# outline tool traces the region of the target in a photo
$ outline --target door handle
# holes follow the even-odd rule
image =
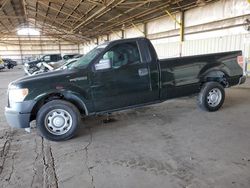
[[[140,68],[142,69],[138,69],[138,72],[139,76],[144,76],[148,75],[148,69],[146,68]]]

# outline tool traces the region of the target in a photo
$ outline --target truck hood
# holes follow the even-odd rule
[[[68,83],[72,80],[77,79],[79,76],[79,72],[81,73],[81,77],[88,74],[86,70],[71,69],[73,70],[65,69],[67,70],[61,70],[50,72],[40,74],[31,76],[26,76],[15,81],[10,84],[13,85],[17,87],[24,88],[37,87],[42,86],[40,87],[51,86],[57,84],[64,83]]]

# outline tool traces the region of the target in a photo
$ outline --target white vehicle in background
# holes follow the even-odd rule
[[[25,71],[29,76],[38,74],[57,70],[62,70],[67,69],[71,66],[73,66],[71,65],[79,59],[80,58],[73,58],[75,59],[70,59],[65,62],[67,63],[62,64],[62,61],[61,64],[57,63],[54,64],[50,63],[43,62],[39,63],[36,65],[37,69],[37,70],[32,73],[31,73],[27,71]],[[58,66],[59,65],[61,66]]]
[[[45,72],[51,71],[59,69],[64,65],[67,64],[73,60],[78,59],[83,55],[77,54],[70,54],[61,56],[64,58],[60,59],[60,57],[58,60],[58,54],[56,55],[47,55],[43,57],[39,60],[35,61],[36,62],[25,63],[23,68],[24,68],[25,73],[30,76],[31,75],[39,74]],[[57,57],[57,61],[51,61],[52,58],[51,57],[49,62],[48,58],[51,56],[55,56]]]

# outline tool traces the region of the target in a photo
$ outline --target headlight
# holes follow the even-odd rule
[[[27,95],[28,95],[29,91],[27,88],[9,88],[9,97],[10,103],[15,102],[22,102]]]

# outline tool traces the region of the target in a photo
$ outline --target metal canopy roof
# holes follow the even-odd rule
[[[189,9],[198,6],[204,5],[215,0],[0,0],[0,37],[11,36],[9,35],[15,36],[18,27],[32,27],[39,28],[43,35],[53,36],[65,40],[69,40],[73,42],[83,42],[100,35],[111,33],[111,32],[129,27],[134,24],[143,23],[151,19],[164,15],[166,10],[173,13]]]

